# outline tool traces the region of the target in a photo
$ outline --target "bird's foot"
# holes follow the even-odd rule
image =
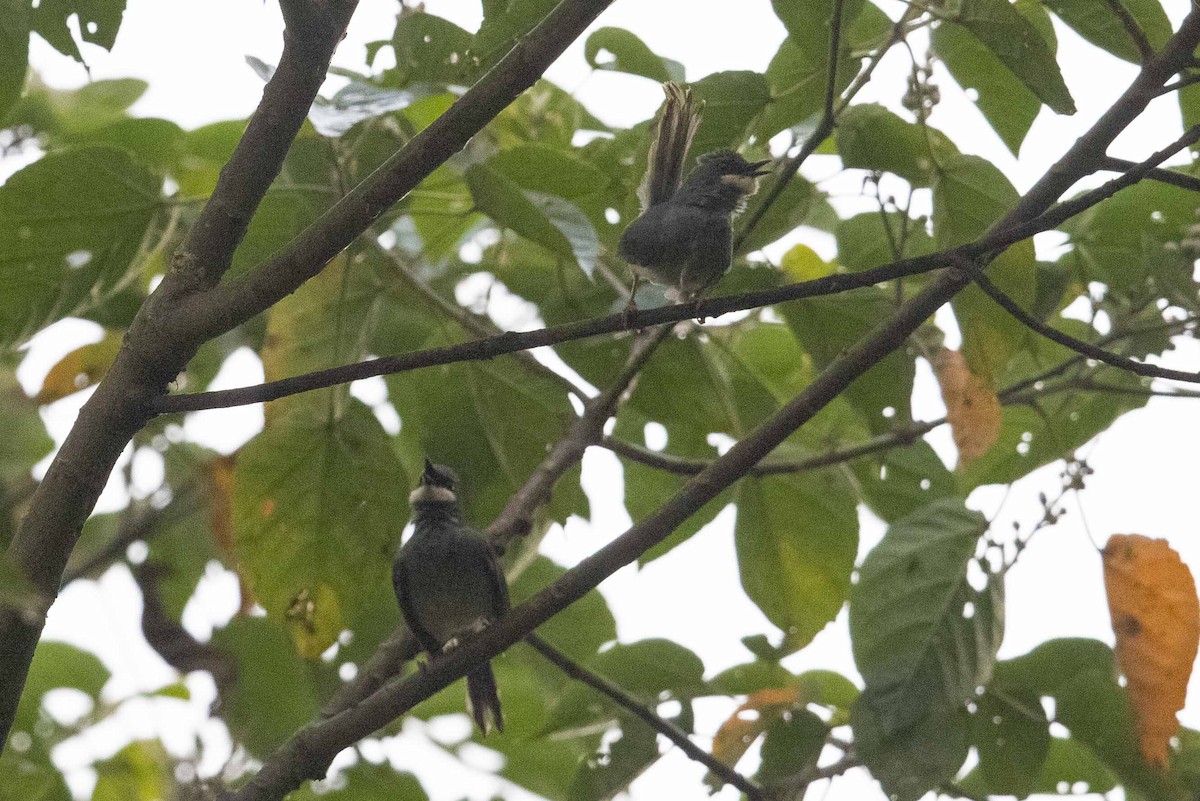
[[[633,327],[633,315],[639,311],[635,298],[632,294],[622,313],[622,328],[629,329]]]

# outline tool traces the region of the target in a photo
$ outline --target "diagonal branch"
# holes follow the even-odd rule
[[[1191,383],[1200,383],[1200,373],[1175,370],[1137,361],[1076,338],[1043,323],[1023,309],[1018,303],[999,288],[983,272],[966,262],[963,267],[982,291],[1020,323],[1036,333],[1087,357],[1144,377],[1167,379]]]
[[[528,644],[567,675],[589,686],[641,720],[680,748],[689,758],[702,764],[722,781],[739,789],[752,801],[765,801],[763,790],[752,781],[693,743],[687,733],[634,698],[617,685],[580,665],[536,634],[530,634],[524,639]]]
[[[1173,170],[1161,168],[1156,168],[1149,171],[1145,177],[1149,179],[1195,192],[1200,192],[1200,178]],[[1101,169],[1108,171],[1123,172],[1133,169],[1137,166],[1137,162],[1109,156],[1102,161]]]
[[[229,330],[272,306],[319,272],[323,266],[369,228],[374,221],[459,150],[490,121],[531,85],[613,0],[563,0],[444,113],[414,137],[292,241],[285,249],[244,275],[215,287],[212,292],[193,300],[180,310],[179,327],[202,341]]]

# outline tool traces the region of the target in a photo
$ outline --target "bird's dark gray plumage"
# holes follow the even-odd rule
[[[464,524],[456,495],[457,479],[451,469],[427,461],[419,486],[410,494],[414,532],[401,549],[393,567],[393,585],[404,619],[425,650],[432,656],[451,648],[501,617],[509,608],[508,588],[496,554],[484,535]],[[484,663],[466,676],[470,712],[485,735],[493,728],[503,732],[503,720],[494,675],[490,663]]]
[[[668,287],[668,297],[681,302],[713,284],[729,269],[732,258],[732,215],[757,188],[757,179],[768,171],[760,169],[769,161],[749,162],[733,151],[721,150],[701,156],[696,167],[681,184],[679,177],[700,118],[700,107],[692,103],[690,91],[669,82],[663,85],[667,99],[653,126],[647,172],[639,191],[644,210],[622,233],[618,253],[631,267],[635,276],[634,294],[640,277]]]

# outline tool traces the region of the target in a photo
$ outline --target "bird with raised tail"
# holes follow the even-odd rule
[[[393,587],[406,624],[431,657],[456,647],[465,639],[481,631],[508,611],[510,605],[507,585],[496,553],[484,535],[463,523],[457,496],[458,479],[450,468],[425,460],[425,469],[418,485],[410,494],[414,531],[401,549],[393,567]],[[467,674],[468,710],[485,736],[492,730],[503,732],[503,721],[496,683],[490,662],[486,662]]]
[[[731,150],[719,150],[700,156],[693,171],[681,182],[686,157],[701,118],[702,105],[692,101],[691,90],[673,82],[664,83],[665,101],[651,128],[651,141],[646,174],[638,191],[643,211],[623,232],[619,245],[619,254],[630,266],[635,279],[630,298],[630,309],[636,308],[636,290],[641,278],[667,287],[667,299],[682,303],[718,281],[730,267],[732,259],[732,215],[744,205],[745,199],[756,192],[759,178],[770,171],[760,169],[771,160],[750,162]]]

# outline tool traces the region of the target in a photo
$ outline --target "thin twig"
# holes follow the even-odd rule
[[[1107,5],[1118,18],[1137,48],[1143,63],[1154,56],[1154,50],[1144,30],[1119,0],[1106,0]]]
[[[615,684],[580,665],[536,634],[531,634],[524,638],[526,642],[567,675],[589,686],[641,720],[680,748],[689,758],[702,764],[724,782],[738,788],[752,801],[764,801],[765,797],[761,787],[692,742],[687,733],[671,722],[664,719]]]
[[[1147,173],[1146,178],[1191,191],[1200,192],[1200,178],[1164,168],[1154,168]],[[1108,171],[1125,172],[1136,167],[1137,163],[1124,159],[1108,156],[1103,159],[1100,169]]]
[[[1157,366],[1137,361],[1076,338],[1043,323],[1024,310],[1018,303],[1000,289],[983,272],[966,262],[962,267],[981,290],[1019,322],[1036,333],[1084,356],[1144,377],[1159,378],[1200,384],[1200,372],[1187,372]]]

